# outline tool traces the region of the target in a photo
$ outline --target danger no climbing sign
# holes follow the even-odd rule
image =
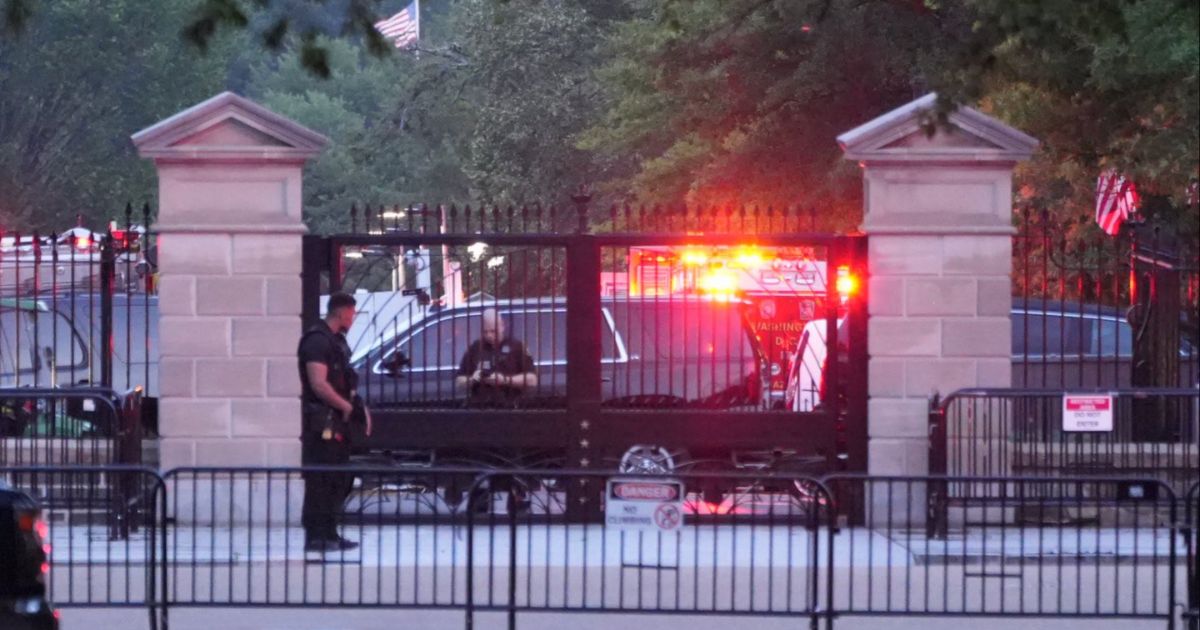
[[[682,527],[684,488],[683,483],[677,480],[637,478],[610,478],[607,483],[605,514],[606,526],[633,531],[664,532],[678,531]]]
[[[1064,394],[1063,399],[1063,432],[1109,432],[1113,430],[1113,420],[1114,398],[1113,394]]]

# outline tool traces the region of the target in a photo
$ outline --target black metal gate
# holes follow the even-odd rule
[[[349,335],[361,394],[373,412],[375,430],[365,441],[373,455],[420,465],[457,464],[608,469],[651,473],[732,469],[795,474],[866,470],[866,354],[865,237],[804,232],[811,216],[795,210],[610,209],[606,216],[590,216],[586,198],[572,208],[371,207],[352,210],[351,233],[305,237],[303,308],[307,326],[322,314],[321,295],[338,290],[356,292],[360,315]],[[479,346],[499,352],[495,389],[471,384],[491,372],[464,358],[496,318],[506,330],[494,344]],[[596,510],[599,488],[585,481],[570,493],[572,510]],[[516,374],[500,374],[503,361],[526,363]],[[704,489],[716,500],[724,489]]]

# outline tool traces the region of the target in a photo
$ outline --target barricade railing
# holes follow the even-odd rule
[[[1177,599],[1175,567],[1179,554],[1173,529],[1177,513],[1176,497],[1167,484],[1155,479],[1079,477],[1029,478],[991,477],[877,477],[838,475],[823,479],[837,501],[861,501],[867,512],[867,528],[843,531],[834,537],[833,555],[839,559],[834,568],[831,610],[835,616],[1007,616],[1171,619]],[[925,509],[930,495],[951,493],[965,486],[986,487],[988,500],[954,508],[938,528],[930,528]]]
[[[57,607],[145,607],[150,612],[150,628],[158,628],[159,613],[165,610],[163,583],[158,580],[166,558],[161,547],[163,522],[164,486],[157,472],[146,468],[119,466],[25,467],[0,467],[0,481],[35,498],[40,497],[41,516],[47,526],[49,567],[45,580],[47,598]],[[44,501],[48,491],[53,500]]]
[[[829,586],[820,579],[827,571],[820,544],[821,525],[829,520],[829,495],[818,480],[802,476],[731,473],[688,473],[659,477],[584,470],[497,471],[480,478],[475,490],[489,490],[503,505],[502,510],[471,511],[468,532],[468,628],[475,611],[505,611],[513,628],[518,613],[593,613],[606,612],[809,617],[814,625],[820,613],[821,593]],[[566,505],[568,485],[589,483],[598,493],[581,499],[605,503],[600,519],[570,520]]]
[[[1182,616],[1188,625],[1188,630],[1197,630],[1200,626],[1200,553],[1198,549],[1200,545],[1200,481],[1190,488],[1185,498],[1185,516],[1181,530],[1187,544],[1187,560],[1186,577],[1187,598],[1184,611]]]
[[[1046,478],[836,475],[820,479],[783,475],[719,472],[648,476],[584,470],[506,470],[331,466],[276,468],[184,468],[163,472],[127,467],[0,467],[1,478],[18,489],[43,487],[52,478],[134,506],[123,527],[114,528],[98,502],[85,499],[45,510],[53,548],[47,592],[56,606],[147,608],[152,628],[166,627],[168,609],[202,607],[408,608],[462,611],[468,628],[481,613],[506,615],[511,628],[542,613],[623,613],[793,617],[827,629],[846,618],[917,616],[1172,619],[1177,607],[1185,620],[1196,621],[1196,524],[1200,486],[1178,498],[1164,481],[1150,478],[1054,477]],[[333,474],[350,489],[335,519],[341,534],[359,546],[320,553],[306,550],[302,519],[305,482],[331,482]],[[988,487],[987,500],[948,508],[936,528],[931,528],[930,498],[966,485]],[[595,489],[579,498],[603,504],[600,510],[568,512],[564,503],[571,483]],[[841,502],[862,506],[864,525],[847,526],[837,520]],[[105,490],[117,486],[135,490],[132,496]]]
[[[386,468],[314,466],[299,468],[180,468],[163,474],[168,494],[166,513],[171,525],[166,532],[168,598],[174,606],[328,606],[442,608],[465,607],[466,539],[463,532],[468,491],[481,471],[468,469]],[[304,526],[305,485],[341,486],[346,498],[335,518],[342,536],[357,543],[357,548],[323,553],[307,551]]]
[[[1084,391],[987,389],[963,389],[930,404],[930,473],[951,476],[1052,477],[1122,476],[1149,477],[1161,480],[1180,496],[1200,479],[1200,390],[1163,388]],[[949,489],[944,505],[967,505],[974,502],[995,500],[988,484],[962,484]],[[1081,426],[1076,413],[1064,412],[1065,405],[1086,397],[1112,407],[1096,413],[1096,426]]]
[[[139,465],[141,461],[141,444],[143,436],[142,409],[143,389],[137,388],[120,394],[110,388],[82,386],[67,388],[35,387],[14,387],[0,388],[0,466],[80,466]]]

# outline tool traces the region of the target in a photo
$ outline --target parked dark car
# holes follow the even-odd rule
[[[1012,312],[1012,387],[1049,388],[1072,387],[1131,387],[1135,339],[1135,332],[1128,319],[1128,309],[1075,302],[1014,298]],[[1177,387],[1194,387],[1200,377],[1197,352],[1181,326],[1177,351],[1180,366]]]
[[[57,617],[46,597],[47,554],[45,548],[45,526],[36,503],[31,497],[0,482],[0,627],[9,630],[56,630],[59,626]]]
[[[744,319],[741,304],[688,299],[660,300],[634,298],[602,301],[601,366],[602,404],[613,407],[725,409],[758,405],[763,398],[761,374],[762,355]],[[539,383],[516,403],[524,409],[565,406],[568,337],[565,301],[550,298],[491,302],[437,311],[367,354],[356,366],[360,378],[359,391],[372,407],[419,407],[458,408],[467,406],[465,389],[455,385],[460,362],[469,345],[481,336],[483,309],[494,307],[504,322],[509,336],[522,342],[533,359]]]
[[[1127,318],[1126,309],[1075,302],[1014,298],[1011,312],[1012,330],[1012,386],[1016,388],[1082,388],[1127,387],[1131,385],[1134,350],[1134,331]],[[786,407],[795,411],[810,411],[820,403],[822,375],[826,353],[824,321],[816,320],[806,326],[791,360],[786,397]],[[1180,368],[1177,387],[1194,387],[1200,379],[1200,359],[1192,342],[1181,333],[1178,350]],[[847,337],[843,319],[839,324],[839,338],[844,344]]]

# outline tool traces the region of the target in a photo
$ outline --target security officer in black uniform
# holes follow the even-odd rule
[[[324,319],[304,333],[298,348],[298,360],[302,389],[302,465],[343,465],[349,462],[351,423],[362,423],[368,436],[371,430],[370,415],[355,394],[357,377],[350,365],[351,351],[344,336],[354,321],[356,302],[351,295],[339,292],[330,296]],[[359,544],[341,537],[337,532],[336,518],[352,486],[353,477],[350,473],[332,472],[310,472],[304,474],[305,490],[302,511],[302,525],[305,531],[305,550],[318,552],[341,551],[355,548]]]
[[[469,407],[515,407],[526,391],[537,387],[538,379],[533,359],[520,341],[506,335],[504,323],[495,310],[489,308],[482,313],[482,336],[470,345],[462,358],[456,377],[458,385],[467,389]]]

